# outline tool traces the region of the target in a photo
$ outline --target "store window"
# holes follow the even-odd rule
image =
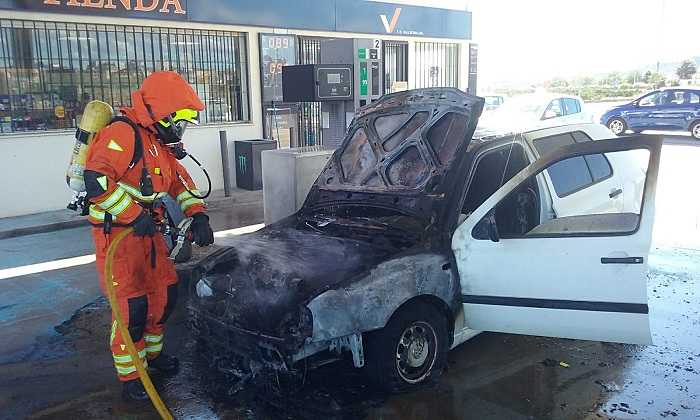
[[[415,46],[416,72],[416,88],[435,87],[458,87],[459,83],[459,44],[453,43],[417,42]]]
[[[103,100],[117,108],[131,105],[130,93],[139,87],[144,78],[153,71],[170,70],[178,72],[190,83],[206,104],[206,110],[202,114],[202,122],[210,124],[250,120],[249,112],[246,34],[236,32],[131,26],[24,21],[0,19],[0,133],[75,128],[86,103],[95,99]]]
[[[383,41],[384,75],[385,79],[384,86],[385,93],[391,93],[406,90],[408,89],[408,43],[399,41]]]

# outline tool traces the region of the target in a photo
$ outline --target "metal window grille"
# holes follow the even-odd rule
[[[408,43],[397,41],[384,41],[383,44],[384,69],[385,81],[384,85],[386,93],[393,93],[394,82],[408,82]]]
[[[431,87],[458,87],[459,81],[459,44],[453,43],[418,42],[415,44],[416,72],[416,88]]]
[[[134,26],[29,21],[0,19],[0,133],[75,128],[85,105],[93,99],[103,100],[116,108],[131,105],[131,92],[137,89],[148,74],[161,70],[176,70],[192,85],[207,106],[202,115],[202,123],[216,123],[249,120],[247,34],[237,32]]]
[[[298,146],[314,146],[323,144],[321,125],[321,106],[320,102],[301,102],[299,106],[298,119],[299,135]],[[300,64],[319,64],[321,43],[319,38],[304,37],[300,37],[299,42],[299,60]]]

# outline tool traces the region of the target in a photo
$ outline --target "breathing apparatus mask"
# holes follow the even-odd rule
[[[177,111],[167,116],[154,124],[157,137],[161,143],[168,148],[176,159],[181,160],[189,156],[199,167],[203,172],[207,179],[208,185],[208,190],[206,194],[200,195],[189,189],[186,182],[180,174],[176,174],[182,184],[189,193],[195,198],[204,199],[210,195],[212,188],[211,180],[208,173],[198,160],[186,151],[182,142],[183,136],[189,124],[199,125],[199,112],[195,110],[186,108]],[[153,115],[150,106],[146,105],[149,112]]]
[[[185,132],[189,124],[199,125],[199,114],[196,110],[188,109],[182,109],[167,116],[159,121],[154,125],[156,130],[157,136],[160,142],[169,148],[178,161],[183,159],[188,155],[184,148],[182,141]]]

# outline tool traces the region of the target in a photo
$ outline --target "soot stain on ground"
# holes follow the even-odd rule
[[[308,372],[303,387],[280,378],[266,387],[247,387],[231,397],[226,393],[233,384],[208,367],[196,342],[189,338],[184,306],[180,306],[166,333],[166,351],[181,357],[182,371],[173,378],[154,376],[154,381],[176,418],[231,419],[422,419],[426,418],[457,419],[471,418],[500,419],[697,418],[700,412],[697,400],[700,393],[700,344],[698,282],[700,270],[700,252],[656,249],[650,263],[649,288],[655,346],[640,346],[488,333],[478,336],[450,353],[448,370],[438,384],[405,394],[383,395],[366,386],[361,370],[355,370],[348,359]],[[73,419],[100,419],[107,418],[156,419],[157,415],[149,403],[137,405],[122,403],[107,346],[110,321],[109,305],[102,299],[77,311],[73,317],[36,341],[29,354],[0,363],[0,418]]]

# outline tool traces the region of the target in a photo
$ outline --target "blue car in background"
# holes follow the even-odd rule
[[[689,131],[694,138],[700,139],[700,88],[667,88],[646,94],[629,103],[612,108],[602,115],[600,123],[606,125],[615,135],[623,135],[629,130],[638,133],[644,130]]]

